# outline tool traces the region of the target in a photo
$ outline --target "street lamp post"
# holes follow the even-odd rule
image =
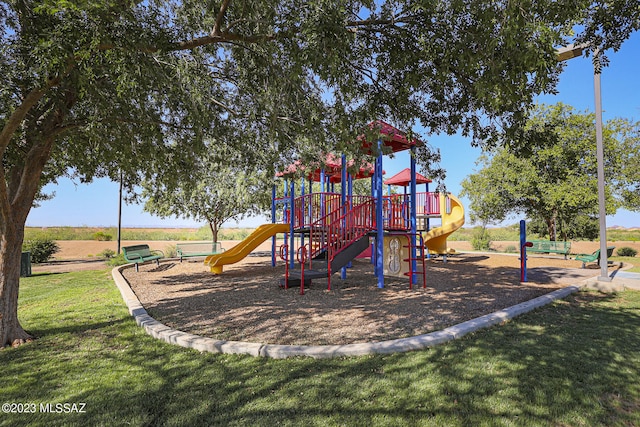
[[[596,143],[597,171],[598,193],[599,217],[600,259],[601,274],[598,278],[598,281],[610,282],[611,280],[608,274],[608,260],[607,247],[606,224],[605,190],[604,167],[603,128],[602,117],[601,80],[599,57],[600,52],[598,48],[594,52],[594,85],[595,107]],[[582,50],[588,46],[584,44],[579,46],[570,45],[557,50],[557,57],[559,61],[565,61],[582,55]]]

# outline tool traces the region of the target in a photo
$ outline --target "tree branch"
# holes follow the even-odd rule
[[[71,72],[75,66],[75,61],[70,60],[64,72],[52,78],[47,79],[42,87],[31,90],[23,100],[21,104],[12,112],[7,121],[0,134],[0,158],[2,158],[7,147],[18,128],[24,121],[31,108],[39,102],[48,90],[60,84],[63,78]]]
[[[217,15],[213,30],[211,31],[210,36],[217,36],[221,34],[221,33],[220,29],[227,9],[229,5],[231,0],[224,0]]]
[[[186,41],[176,43],[172,50],[189,50],[198,47],[218,43],[242,42],[249,43],[256,43],[275,40],[286,36],[288,33],[262,34],[247,36],[227,32],[223,32],[218,35],[210,35]]]

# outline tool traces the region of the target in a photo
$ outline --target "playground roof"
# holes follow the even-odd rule
[[[384,135],[383,138],[384,145],[391,148],[392,152],[396,152],[403,151],[412,147],[413,146],[421,145],[424,143],[417,139],[407,140],[406,133],[385,122],[380,120],[376,120],[368,124],[371,129],[379,128],[380,133]],[[363,140],[363,149],[369,154],[371,154],[372,143],[364,139],[364,136],[358,137]]]
[[[307,179],[316,182],[320,182],[322,168],[331,183],[336,183],[341,182],[342,176],[341,177],[342,163],[341,157],[331,153],[326,155],[324,169],[322,166],[314,165],[308,166],[302,165],[300,161],[296,161],[292,164],[285,168],[285,170],[276,174],[277,177],[288,177],[294,175],[299,171],[302,171]],[[367,178],[373,175],[375,167],[368,162],[360,167],[357,173],[352,175],[353,179],[360,179]],[[350,168],[354,165],[354,160],[347,161],[347,167]]]
[[[285,168],[285,170],[276,174],[277,177],[289,177],[296,174],[299,171],[304,171],[308,179],[316,182],[320,181],[321,170],[324,169],[326,174],[329,178],[330,182],[335,183],[341,182],[341,157],[334,154],[328,153],[325,158],[324,167],[320,165],[302,165],[300,161],[296,161],[292,164]],[[368,126],[372,129],[378,129],[383,136],[383,141],[385,146],[390,148],[394,153],[408,149],[413,146],[420,145],[424,143],[417,139],[408,140],[405,133],[385,122],[380,120],[372,121]],[[361,165],[357,174],[352,174],[354,179],[360,179],[369,177],[373,175],[374,169],[373,165],[366,163],[367,164]],[[364,152],[371,155],[373,144],[365,139],[365,135],[361,135],[356,139],[362,142],[362,147]],[[351,160],[346,164],[350,169],[355,163]],[[306,170],[311,171],[306,174]]]
[[[411,172],[409,168],[407,168],[390,178],[383,182],[386,185],[391,185],[408,186],[411,181]],[[420,174],[416,172],[416,184],[424,184],[432,182],[432,180],[427,178]]]

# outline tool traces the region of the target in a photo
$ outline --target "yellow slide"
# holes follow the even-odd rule
[[[464,209],[461,203],[456,197],[449,195],[451,205],[451,209],[450,213],[446,213],[446,197],[440,197],[440,211],[442,214],[442,226],[433,229],[423,235],[425,244],[431,254],[447,255],[448,254],[455,253],[455,249],[447,248],[447,237],[454,232],[463,226],[465,220]]]
[[[287,224],[264,224],[256,228],[252,233],[239,243],[232,248],[222,253],[208,256],[204,261],[205,265],[209,265],[212,273],[219,274],[223,272],[223,265],[232,264],[238,262],[244,258],[262,243],[271,237],[279,233],[285,233],[290,231],[290,226]]]

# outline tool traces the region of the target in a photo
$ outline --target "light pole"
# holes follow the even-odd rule
[[[118,217],[117,238],[117,254],[119,255],[121,251],[121,230],[122,208],[122,203],[123,181],[123,173],[120,169],[119,192]]]
[[[600,50],[596,49],[593,54],[595,108],[596,142],[597,171],[598,193],[599,219],[600,257],[600,262],[601,272],[598,281],[610,282],[611,279],[608,274],[608,266],[606,224],[605,190],[604,167],[603,131],[602,114],[601,85],[601,69],[599,59]],[[557,57],[559,61],[565,61],[582,55],[582,50],[588,46],[587,44],[575,46],[573,44],[557,50]]]

